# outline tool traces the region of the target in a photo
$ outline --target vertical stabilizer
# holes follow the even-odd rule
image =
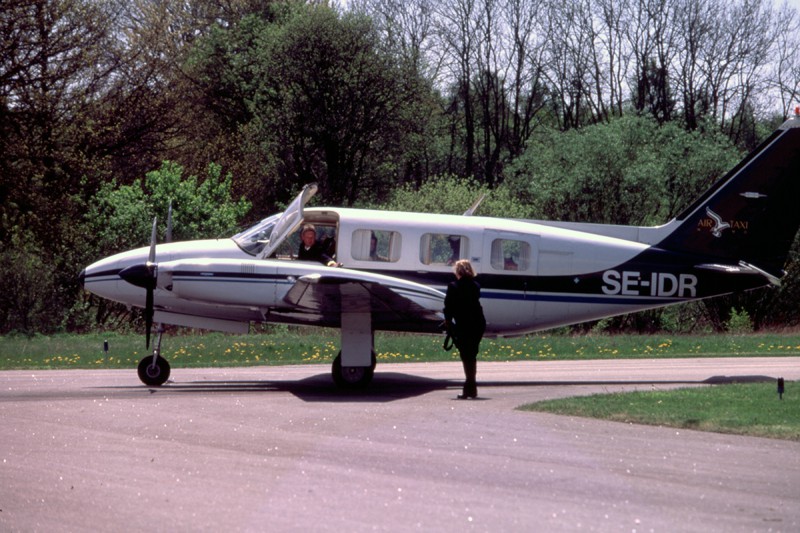
[[[701,255],[727,261],[744,261],[779,277],[800,224],[800,115],[787,121],[764,142],[696,201],[677,218],[681,223],[675,230],[656,246],[664,249]]]

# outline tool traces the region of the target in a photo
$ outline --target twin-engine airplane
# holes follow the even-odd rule
[[[241,333],[247,332],[251,323],[305,324],[341,328],[341,351],[332,364],[333,380],[340,386],[364,386],[371,381],[375,367],[374,330],[439,333],[445,289],[453,277],[451,264],[456,258],[469,258],[478,273],[489,336],[508,336],[778,284],[800,221],[800,115],[788,120],[762,144],[676,218],[659,228],[508,219],[468,216],[392,212],[328,207],[304,208],[317,186],[307,185],[285,212],[274,215],[229,239],[155,244],[155,222],[151,246],[111,256],[87,267],[80,275],[84,288],[101,297],[145,309],[148,347],[152,322]],[[343,268],[297,260],[300,227],[312,223]],[[158,386],[167,380],[171,367],[160,354],[161,334],[154,351],[139,363],[139,376],[146,385]]]

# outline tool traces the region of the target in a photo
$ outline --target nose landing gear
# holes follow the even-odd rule
[[[163,328],[159,326],[157,343],[152,356],[146,356],[140,362],[137,369],[138,375],[141,381],[148,386],[161,386],[168,380],[171,369],[167,360],[160,356],[160,349],[163,332]]]

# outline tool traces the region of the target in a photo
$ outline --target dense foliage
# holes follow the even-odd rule
[[[800,97],[800,21],[794,9],[765,0],[507,0],[479,3],[463,0],[350,0],[346,8],[325,1],[253,0],[170,2],[151,0],[0,0],[0,272],[7,285],[0,297],[0,333],[90,329],[116,315],[81,293],[76,277],[82,267],[109,253],[146,244],[153,216],[164,222],[171,201],[176,239],[222,236],[283,206],[306,182],[319,182],[318,202],[460,214],[486,193],[479,214],[528,218],[551,218],[627,224],[658,224],[668,220],[780,123]],[[797,246],[783,287],[673,310],[606,321],[594,327],[635,329],[796,325],[800,319],[796,303],[800,274]]]

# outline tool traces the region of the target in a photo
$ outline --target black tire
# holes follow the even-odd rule
[[[376,363],[376,357],[374,352],[372,353],[371,366],[363,367],[342,367],[341,358],[341,351],[332,363],[332,375],[334,383],[340,388],[349,389],[362,389],[367,387],[372,380]]]
[[[155,364],[153,364],[153,356],[151,355],[142,359],[139,364],[137,370],[140,380],[145,384],[149,386],[160,386],[166,382],[169,377],[171,369],[167,360],[159,356],[155,359]]]

